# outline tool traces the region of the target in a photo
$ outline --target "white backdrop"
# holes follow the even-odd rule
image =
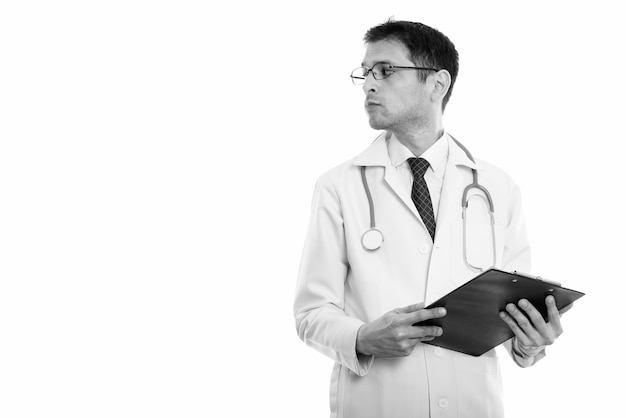
[[[389,18],[417,20],[440,29],[454,41],[461,56],[460,74],[444,118],[446,129],[462,140],[476,156],[505,168],[521,186],[534,254],[534,273],[588,293],[564,318],[565,334],[534,369],[519,369],[501,352],[508,417],[615,416],[622,394],[615,383],[624,375],[621,297],[624,291],[623,159],[624,29],[617,2],[529,1],[521,3],[490,1],[320,1],[308,4],[275,0],[211,6],[201,1],[23,1],[0,4],[0,417],[243,417],[327,417],[330,361],[298,340],[290,309],[315,179],[323,172],[360,152],[377,134],[369,129],[362,107],[362,91],[347,76],[363,59],[363,32]]]

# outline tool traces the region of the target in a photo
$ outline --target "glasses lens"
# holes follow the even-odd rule
[[[357,85],[363,84],[367,76],[367,69],[363,67],[360,67],[352,71],[351,76],[352,82]]]
[[[390,76],[393,72],[389,67],[390,67],[390,65],[386,63],[376,63],[372,69],[373,74],[375,79],[379,80],[384,79]]]

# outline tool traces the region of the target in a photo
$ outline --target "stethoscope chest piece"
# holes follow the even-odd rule
[[[369,251],[374,251],[380,248],[384,240],[382,232],[379,229],[371,228],[365,232],[362,236],[362,244],[365,249]]]

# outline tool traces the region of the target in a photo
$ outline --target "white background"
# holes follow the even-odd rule
[[[241,2],[212,6],[200,1],[5,1],[0,7],[0,417],[203,417],[216,416],[327,417],[330,361],[297,339],[291,305],[314,183],[319,174],[362,151],[377,134],[367,126],[360,88],[352,85],[347,75],[363,58],[362,36],[368,28],[390,18],[416,20],[438,28],[454,41],[461,56],[460,74],[444,118],[446,129],[462,140],[475,155],[505,168],[521,186],[534,254],[534,273],[588,293],[563,319],[566,333],[535,368],[519,369],[501,352],[508,417],[617,416],[622,399],[623,362],[624,222],[623,159],[624,27],[618,2],[385,1]]]

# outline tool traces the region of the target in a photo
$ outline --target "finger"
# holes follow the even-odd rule
[[[403,321],[404,323],[412,325],[430,319],[439,318],[443,317],[447,314],[447,310],[441,306],[440,308],[426,309],[422,309],[418,311],[409,313],[404,316]]]
[[[416,339],[417,341],[422,342],[426,342],[434,340],[437,337],[424,337]]]
[[[561,324],[559,311],[558,311],[554,297],[550,295],[546,297],[546,305],[548,310],[548,314],[549,326],[553,329],[556,336],[560,336],[563,332]]]
[[[434,326],[411,326],[411,328],[407,333],[408,338],[414,339],[418,339],[423,340],[423,338],[434,338],[442,335],[444,330],[440,327]]]
[[[519,327],[516,321],[505,311],[500,312],[500,317],[509,327],[514,334],[522,344],[526,345],[530,345],[530,340],[523,330]]]
[[[405,349],[409,349],[412,351],[416,345],[420,343],[421,341],[418,339],[414,339],[410,338],[412,339],[407,339],[404,341],[403,342],[404,347],[405,345]]]
[[[426,335],[422,337],[408,339],[403,341],[401,349],[404,353],[404,355],[407,355],[411,353],[415,347],[417,345],[423,342],[430,341],[431,341],[437,337],[433,335]]]
[[[562,330],[559,316],[554,297],[550,295],[546,297],[546,306],[548,314],[548,322],[545,321],[543,317],[531,303],[524,299],[520,300],[519,304],[522,308],[526,312],[539,335],[539,339],[534,339],[534,342],[538,345],[550,345],[562,334]]]
[[[531,322],[521,310],[515,305],[511,303],[507,305],[506,309],[509,315],[515,320],[517,324],[524,332],[530,341],[537,343],[541,340],[541,337]]]
[[[522,299],[518,302],[518,306],[526,313],[528,318],[530,318],[532,324],[537,331],[543,336],[550,332],[549,326],[546,322],[543,317],[539,312],[527,299]],[[548,308],[549,311],[549,305]]]
[[[424,302],[420,302],[422,303],[415,304],[400,308],[393,310],[397,313],[402,314],[407,314],[421,310],[424,308]]]

